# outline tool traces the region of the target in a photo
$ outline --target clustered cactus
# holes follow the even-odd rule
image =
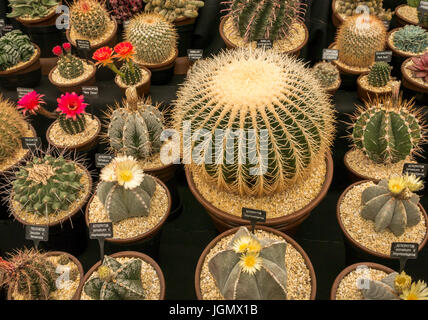
[[[78,78],[80,76],[84,73],[84,69],[83,60],[76,56],[71,53],[71,45],[68,43],[64,43],[62,49],[60,45],[53,48],[53,53],[59,57],[57,62],[58,70],[59,74],[64,78],[69,80]]]
[[[392,13],[390,9],[386,10],[383,7],[383,0],[369,0],[365,1],[345,0],[337,0],[337,9],[338,13],[348,16],[352,16],[357,14],[357,8],[361,6],[365,6],[369,9],[369,13],[378,17],[379,19],[389,21],[392,19]]]
[[[419,26],[407,25],[397,31],[393,35],[393,44],[397,49],[405,52],[418,53],[424,52],[428,46],[428,32],[424,29]]]
[[[7,261],[0,258],[0,286],[6,286],[14,293],[20,294],[31,300],[48,300],[50,293],[56,290],[55,281],[58,276],[55,272],[55,267],[47,258],[47,253],[42,253],[35,249],[25,249],[14,252]]]
[[[175,129],[181,133],[184,145],[190,147],[186,152],[194,157],[191,165],[199,169],[204,179],[218,188],[243,195],[254,195],[261,196],[282,191],[297,181],[306,178],[316,163],[325,157],[331,143],[334,132],[334,112],[325,90],[321,88],[312,71],[305,68],[304,64],[291,57],[274,52],[257,49],[240,49],[222,53],[215,57],[202,61],[193,67],[185,82],[178,92],[178,97],[175,103]],[[193,135],[205,132],[202,137],[190,139]],[[217,140],[226,142],[216,146]],[[233,138],[237,134],[239,143]]]
[[[268,39],[275,40],[287,38],[289,35],[294,23],[303,21],[306,10],[305,4],[299,0],[232,0],[223,3],[228,6],[229,13],[228,13],[242,38],[247,41],[253,41],[261,39]]]
[[[132,43],[136,51],[135,60],[144,64],[158,64],[167,61],[173,54],[176,49],[178,36],[176,31],[174,25],[159,14],[151,13],[143,13],[135,16],[130,21],[125,31],[125,36],[126,40]]]
[[[314,73],[316,78],[320,81],[322,87],[326,88],[330,88],[335,85],[338,81],[340,77],[340,75],[339,71],[336,66],[331,63],[327,62],[321,62],[316,64],[313,68]]]
[[[121,263],[113,257],[105,256],[102,265],[97,269],[96,274],[87,281],[84,286],[84,292],[90,297],[95,300],[144,300],[144,289],[141,282],[141,274],[142,260],[135,258],[133,258],[123,263]]]
[[[117,156],[112,162],[102,169],[100,177],[101,180],[97,188],[97,193],[98,199],[102,202],[107,213],[113,223],[118,222],[133,217],[148,216],[150,211],[150,203],[156,189],[156,182],[153,177],[146,175],[140,167],[138,163],[133,157],[123,156]]]
[[[204,2],[197,0],[144,0],[145,4],[145,12],[153,12],[158,13],[165,17],[168,21],[172,22],[179,18],[196,18],[198,15],[198,9],[204,6]]]
[[[54,215],[69,208],[72,203],[78,200],[79,193],[83,186],[81,182],[82,174],[76,170],[76,165],[74,162],[65,160],[62,156],[56,158],[50,155],[46,155],[42,157],[35,156],[32,160],[27,161],[24,165],[20,166],[16,174],[16,178],[12,183],[12,190],[11,194],[12,200],[17,202],[22,210],[39,215],[47,216],[48,215]]]
[[[25,17],[36,18],[42,18],[48,15],[53,7],[58,5],[58,0],[9,0],[9,7],[12,7],[12,12],[6,15],[9,18]]]
[[[387,34],[384,24],[378,18],[374,16],[357,15],[349,17],[345,21],[340,27],[336,36],[336,44],[339,51],[339,60],[345,64],[352,67],[367,68],[373,64],[375,59],[375,52],[384,50]]]
[[[391,67],[388,63],[383,61],[378,61],[380,62],[377,62],[372,66],[368,75],[368,82],[370,86],[375,87],[383,87],[387,85],[390,80],[391,71]]]
[[[71,27],[75,30],[78,35],[85,37],[91,40],[100,38],[104,34],[110,20],[109,15],[105,7],[101,2],[94,0],[76,0],[70,8],[70,13]]]
[[[0,38],[0,71],[4,71],[15,66],[19,63],[29,61],[34,54],[35,50],[36,50],[34,46],[31,42],[28,36],[24,34],[19,30],[13,30]]]
[[[413,63],[414,64],[406,66],[406,68],[412,71],[412,74],[413,78],[421,78],[425,84],[426,83],[428,82],[428,53],[425,53],[425,54],[419,57],[412,57],[411,59]]]
[[[285,300],[287,297],[287,271],[285,263],[286,248],[287,244],[284,240],[280,241],[267,239],[259,239],[249,232],[247,228],[241,227],[234,236],[225,250],[218,253],[211,258],[208,263],[209,270],[216,282],[218,288],[225,299],[232,300]]]
[[[113,8],[111,12],[116,21],[123,23],[128,20],[135,14],[139,12],[143,9],[144,5],[144,4],[143,0],[109,0],[110,7]]]

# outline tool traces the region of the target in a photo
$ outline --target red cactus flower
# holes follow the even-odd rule
[[[74,93],[68,93],[61,95],[61,97],[57,99],[58,105],[57,111],[61,112],[66,115],[66,118],[71,118],[76,121],[76,116],[85,113],[85,109],[88,104],[84,103],[84,95],[79,95],[73,92]]]
[[[31,114],[35,114],[38,109],[39,109],[40,105],[45,103],[42,98],[45,96],[41,94],[39,94],[38,95],[36,91],[31,91],[24,96],[18,101],[17,106],[18,109],[23,109],[22,111],[24,115],[25,115],[27,111]]]
[[[128,60],[132,58],[132,57],[135,53],[133,45],[129,42],[121,42],[114,47],[114,51],[116,52],[116,55],[113,56],[119,58],[119,60]]]
[[[113,51],[112,49],[106,46],[106,47],[99,48],[99,49],[95,51],[92,58],[97,61],[96,64],[96,65],[101,64],[105,67],[106,66],[113,63],[112,57]]]
[[[64,50],[68,51],[67,52],[71,51],[71,44],[69,43],[64,43],[62,46]]]
[[[55,55],[60,56],[62,54],[62,50],[61,46],[55,46],[52,51]]]
[[[425,81],[423,82],[428,82],[428,53],[425,53],[425,54],[419,57],[415,57],[411,58],[413,65],[407,66],[406,68],[412,71],[413,71],[413,77],[416,78],[421,78]]]

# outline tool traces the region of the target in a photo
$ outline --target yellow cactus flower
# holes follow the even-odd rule
[[[407,173],[404,177],[405,182],[406,186],[411,192],[415,192],[421,190],[423,187],[423,182],[419,179],[421,178],[415,177],[417,176],[413,174],[409,175]]]
[[[399,194],[406,188],[406,184],[405,179],[401,176],[397,176],[389,179],[388,184],[388,188],[391,193],[395,195],[397,195]]]
[[[396,290],[400,293],[409,288],[412,280],[410,276],[408,275],[403,271],[395,278],[394,285]]]
[[[411,288],[404,289],[402,294],[400,296],[401,299],[406,300],[428,300],[428,289],[426,283],[423,281],[419,280],[417,283],[413,282],[410,287]]]
[[[239,262],[240,266],[244,272],[246,272],[252,275],[253,274],[261,269],[261,258],[259,258],[258,254],[251,253],[247,253],[242,255]]]
[[[253,238],[248,245],[248,249],[247,247],[249,253],[259,253],[261,250],[261,246],[260,242]]]
[[[98,271],[98,274],[99,278],[105,281],[109,279],[111,274],[111,271],[109,267],[103,265],[99,267],[97,273]]]
[[[246,252],[252,240],[252,238],[248,236],[243,236],[236,240],[235,241],[233,245],[233,250],[237,253],[242,253]]]

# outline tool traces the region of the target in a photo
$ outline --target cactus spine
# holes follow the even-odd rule
[[[368,76],[368,84],[374,87],[383,87],[387,85],[390,80],[390,76],[391,70],[392,69],[387,62],[376,62],[371,68],[369,73]]]
[[[76,32],[78,34],[89,39],[97,39],[101,37],[104,33],[110,20],[109,15],[104,5],[97,1],[93,0],[76,0],[70,8],[70,12],[71,26]]]
[[[134,258],[124,263],[121,263],[117,260],[109,256],[105,256],[102,265],[98,268],[97,273],[86,282],[84,286],[84,292],[94,300],[144,300],[144,290],[141,281],[141,274],[142,260]]]
[[[124,83],[129,86],[132,86],[140,82],[142,78],[142,72],[141,70],[134,62],[130,61],[129,63],[133,65],[131,67],[128,63],[124,63],[120,69],[120,72],[124,75],[120,77]]]
[[[204,6],[204,2],[196,0],[143,0],[146,4],[144,8],[146,12],[151,12],[158,13],[163,16],[169,21],[172,22],[180,18],[196,18],[198,15],[198,9]]]
[[[255,195],[260,196],[282,191],[298,180],[307,178],[313,167],[323,160],[334,136],[334,112],[326,93],[321,87],[311,71],[306,69],[302,63],[291,57],[281,55],[272,51],[240,49],[222,53],[216,57],[205,60],[192,67],[192,71],[178,92],[175,108],[175,129],[181,133],[184,145],[188,145],[191,150],[186,151],[194,157],[192,165],[199,168],[204,179],[221,189],[245,195]],[[190,139],[195,133],[204,135],[204,139]],[[246,141],[246,147],[234,139],[236,133],[239,137],[239,141]],[[226,142],[216,146],[216,138]],[[211,146],[206,140],[212,141]]]
[[[13,67],[19,63],[29,61],[32,56],[34,55],[35,49],[28,36],[24,34],[19,30],[13,30],[0,38],[0,71],[3,71]]]
[[[66,50],[66,53],[59,56],[58,62],[57,64],[59,73],[63,78],[68,79],[75,79],[82,75],[84,72],[84,67],[82,59],[72,54],[71,53],[71,48],[70,50]]]
[[[336,36],[336,44],[339,51],[339,60],[345,64],[352,67],[367,68],[369,67],[374,63],[376,51],[383,51],[386,41],[386,30],[383,22],[374,16],[357,15],[357,16],[348,17],[340,27]]]
[[[314,73],[316,78],[320,81],[322,87],[326,88],[330,88],[337,83],[340,77],[339,71],[332,63],[326,62],[321,62],[316,64],[313,68]]]
[[[66,118],[66,114],[61,114],[58,119],[60,126],[65,133],[72,135],[77,134],[84,131],[85,130],[86,120],[84,115],[75,116],[77,117],[74,121],[72,118]]]
[[[53,7],[58,5],[58,0],[9,0],[9,5],[12,9],[12,12],[6,15],[9,18],[25,17],[36,18],[41,18],[47,16],[52,8]]]
[[[136,61],[147,64],[157,64],[165,62],[173,55],[177,45],[177,33],[173,24],[169,22],[162,16],[158,14],[153,14],[142,13],[135,16],[130,21],[125,31],[125,38],[135,47],[136,53],[135,57]]]
[[[287,243],[284,241],[276,241],[265,239],[260,240],[250,233],[245,227],[241,227],[230,242],[226,250],[219,252],[209,260],[208,264],[209,270],[216,282],[217,286],[225,299],[232,300],[279,300],[287,298],[287,272],[285,262],[286,247]]]
[[[407,25],[401,28],[393,34],[393,43],[395,47],[399,50],[406,52],[417,53],[422,53],[427,49],[428,45],[428,32],[422,28],[418,26],[411,25]]]

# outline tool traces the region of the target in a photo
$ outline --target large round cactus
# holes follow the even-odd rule
[[[193,154],[193,165],[200,166],[204,178],[219,188],[245,195],[264,195],[282,191],[297,180],[306,178],[311,172],[314,164],[318,164],[322,161],[332,141],[334,129],[334,111],[327,95],[310,69],[305,68],[304,64],[289,56],[284,56],[272,51],[240,49],[228,52],[224,52],[215,57],[200,62],[193,67],[184,84],[178,92],[178,97],[175,103],[175,128],[181,132],[184,144],[183,157],[186,161]]]
[[[78,35],[85,37],[89,39],[97,39],[101,37],[104,33],[107,28],[108,23],[110,18],[108,13],[105,7],[101,2],[93,0],[79,0],[74,2],[70,9],[70,15],[71,25]]]

